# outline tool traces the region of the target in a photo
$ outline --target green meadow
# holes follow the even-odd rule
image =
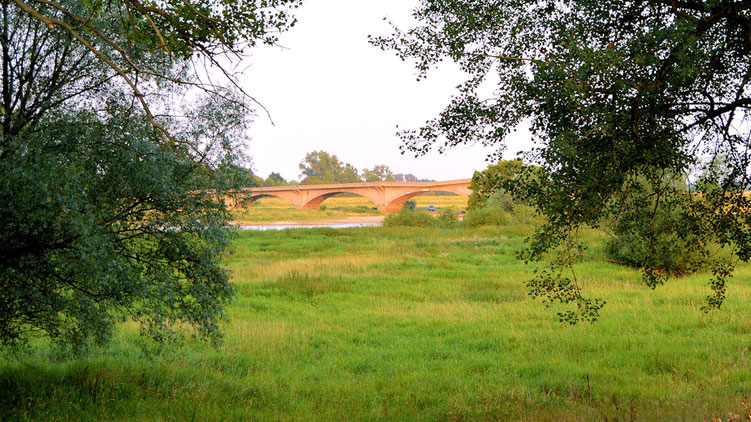
[[[0,363],[0,420],[197,421],[244,420],[372,420],[395,421],[430,420],[511,420],[534,421],[583,420],[695,421],[744,415],[743,401],[751,397],[751,265],[739,267],[722,311],[705,314],[699,309],[707,293],[708,274],[695,274],[652,290],[641,284],[638,271],[604,261],[601,233],[585,233],[589,256],[576,267],[586,293],[608,301],[596,324],[561,325],[554,312],[528,297],[524,283],[533,270],[515,258],[532,227],[522,225],[470,228],[458,224],[448,228],[375,227],[350,229],[306,229],[239,233],[225,261],[238,291],[228,313],[223,344],[217,348],[189,338],[161,349],[141,338],[134,323],[124,323],[111,345],[79,358],[62,356],[40,339],[22,354],[6,352]]]

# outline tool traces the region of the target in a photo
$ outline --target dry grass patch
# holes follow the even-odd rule
[[[389,261],[385,255],[373,254],[362,254],[360,255],[348,255],[330,256],[323,258],[318,257],[300,258],[259,265],[248,265],[235,268],[232,273],[232,281],[238,281],[254,283],[277,279],[291,272],[315,274],[327,276],[329,275],[350,274],[354,272],[359,272],[369,265]]]

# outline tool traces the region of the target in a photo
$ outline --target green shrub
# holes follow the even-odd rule
[[[496,225],[521,224],[539,224],[544,220],[535,211],[533,207],[527,205],[517,204],[509,211],[504,207],[489,202],[485,207],[472,209],[468,213],[463,220],[463,224],[472,227]]]
[[[409,200],[405,202],[402,207],[402,210],[415,210],[416,206],[416,202],[412,200]]]
[[[438,218],[442,221],[446,223],[453,223],[458,221],[458,212],[455,208],[451,207],[447,208],[446,208],[441,211]]]
[[[327,207],[325,204],[323,204],[319,206],[319,210],[322,211],[326,211]]]
[[[443,221],[432,217],[424,213],[405,209],[397,213],[394,213],[387,215],[383,222],[383,226],[388,227],[436,227],[442,225]]]
[[[535,208],[529,205],[522,204],[518,204],[512,209],[514,210],[510,213],[512,217],[514,223],[519,224],[531,224],[535,225],[543,223],[545,219],[536,212]]]
[[[511,223],[511,217],[509,213],[500,208],[492,207],[483,207],[470,210],[463,220],[463,224],[464,224],[470,227],[474,227],[492,225],[505,225]]]
[[[677,225],[680,220],[678,209],[662,201],[655,212],[653,204],[643,204],[639,207],[624,211],[612,226],[613,236],[606,244],[606,254],[614,261],[636,267],[654,269],[659,273],[678,276],[692,273],[706,266],[707,261],[698,248],[694,247],[694,243],[691,238],[682,239],[675,234],[681,230]],[[662,277],[652,275],[658,284]]]
[[[370,207],[363,205],[358,206],[339,206],[333,207],[330,209],[337,211],[355,213],[375,214],[379,214],[380,212],[377,207]]]

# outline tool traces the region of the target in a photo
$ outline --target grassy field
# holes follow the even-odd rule
[[[581,420],[698,421],[712,417],[728,418],[728,411],[743,415],[742,401],[751,397],[751,265],[739,268],[722,311],[706,315],[698,309],[707,293],[707,274],[675,280],[653,292],[641,284],[637,271],[604,262],[598,233],[587,234],[590,258],[576,268],[588,293],[608,300],[599,323],[562,326],[552,311],[529,299],[523,284],[531,270],[515,259],[529,226],[504,227],[427,229],[404,228],[312,229],[241,233],[225,263],[232,270],[238,296],[229,310],[225,342],[217,350],[194,340],[158,352],[138,337],[135,325],[125,323],[112,345],[85,358],[61,360],[41,342],[28,355],[2,358],[0,369],[0,420],[201,420],[513,420],[536,421]]]
[[[283,199],[274,197],[267,197],[259,200],[245,209],[234,211],[235,221],[242,223],[255,222],[286,221],[315,221],[340,219],[355,216],[385,215],[377,210],[372,202],[366,198],[358,196],[335,196],[324,201],[325,210],[299,210],[290,203]],[[460,196],[426,196],[420,195],[412,199],[417,203],[416,210],[427,210],[430,204],[435,206],[437,212],[444,208],[454,208],[458,210],[466,209],[468,199]]]

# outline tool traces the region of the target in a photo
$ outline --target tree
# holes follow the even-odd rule
[[[20,344],[36,333],[45,334],[60,344],[77,348],[108,340],[116,323],[127,317],[140,322],[143,332],[160,341],[172,337],[176,325],[192,327],[195,333],[211,340],[219,339],[218,323],[233,291],[220,261],[231,233],[223,197],[238,187],[244,158],[239,154],[249,121],[248,97],[227,85],[206,84],[195,69],[204,61],[217,64],[222,55],[259,42],[273,42],[273,32],[287,28],[291,21],[282,5],[296,2],[272,1],[264,8],[253,2],[210,2],[170,1],[146,4],[133,0],[73,2],[7,0],[0,3],[1,104],[0,115],[0,263],[0,343]]]
[[[265,180],[254,174],[252,169],[245,166],[233,163],[224,163],[216,170],[221,172],[223,178],[225,178],[227,183],[238,188],[249,188],[262,186]],[[204,174],[198,176],[205,178],[210,178],[215,176],[213,175],[208,175]]]
[[[267,187],[280,186],[285,186],[288,184],[287,182],[279,173],[271,172],[267,179],[263,182],[263,186]]]
[[[606,251],[609,257],[619,262],[639,268],[650,268],[656,273],[655,278],[661,281],[668,275],[685,275],[703,269],[706,263],[706,258],[700,249],[694,248],[694,240],[689,236],[676,236],[676,232],[680,228],[681,204],[670,201],[662,201],[655,205],[650,199],[650,191],[648,188],[643,194],[632,195],[631,202],[618,213],[613,215],[612,221],[607,224],[607,229],[611,234],[606,242]],[[667,175],[662,183],[674,183],[678,189],[685,191],[687,187],[684,179],[679,176]],[[645,187],[650,187],[645,182]]]
[[[372,170],[363,169],[361,177],[363,181],[367,182],[386,181],[395,181],[394,175],[390,169],[387,165],[375,165]]]
[[[474,172],[469,188],[473,191],[468,200],[468,208],[472,209],[485,206],[490,195],[496,192],[502,191],[507,183],[515,179],[518,174],[522,172],[524,165],[521,159],[513,160],[502,160],[495,164],[490,165],[484,170]]]
[[[299,166],[302,176],[304,177],[303,184],[318,184],[341,183],[356,183],[360,181],[357,169],[350,164],[341,162],[336,155],[332,155],[324,151],[314,151],[307,154]]]
[[[148,94],[169,92],[165,85],[174,84],[181,88],[190,87],[228,99],[211,76],[195,70],[209,65],[228,78],[232,86],[239,89],[235,77],[219,59],[241,56],[243,49],[260,44],[274,44],[278,33],[290,27],[295,23],[288,10],[298,7],[302,0],[281,0],[234,2],[215,0],[196,2],[185,0],[170,0],[145,4],[138,0],[94,1],[90,2],[39,0],[6,0],[2,2],[4,13],[23,14],[47,30],[63,36],[68,43],[74,43],[79,53],[102,64],[110,70],[109,78],[115,78],[128,90],[135,104],[140,105],[147,119],[165,143],[180,143],[154,115],[152,101],[161,99]],[[7,39],[17,34],[8,30],[3,36]],[[56,80],[55,84],[65,84],[67,80]],[[43,33],[36,28],[33,32],[37,36]]]
[[[523,121],[531,121],[531,133],[538,146],[527,157],[542,168],[539,178],[521,177],[514,192],[533,203],[549,222],[534,234],[525,258],[533,261],[554,250],[561,254],[554,262],[568,268],[578,255],[577,231],[586,224],[598,228],[605,217],[619,214],[636,196],[653,204],[670,203],[680,212],[672,229],[677,237],[688,241],[708,257],[713,243],[732,250],[734,259],[712,258],[713,274],[705,310],[720,308],[735,260],[748,261],[751,256],[751,220],[749,198],[742,196],[749,179],[749,81],[751,74],[751,4],[732,0],[548,1],[518,0],[479,2],[464,0],[423,0],[415,12],[419,25],[406,31],[395,28],[391,36],[372,39],[374,44],[394,51],[404,59],[414,59],[421,76],[445,57],[456,61],[470,76],[445,110],[421,129],[401,132],[404,148],[421,155],[440,143],[440,151],[458,144],[476,142],[503,147],[506,137]],[[584,297],[574,274],[558,269],[541,269],[528,284],[533,296],[570,306],[559,314],[563,321],[595,320],[604,302]],[[706,165],[718,153],[727,158],[731,171],[721,176],[718,189],[688,194],[663,181],[666,174],[682,175]],[[653,288],[666,280],[648,266],[644,271],[645,282]],[[493,80],[494,92],[489,96],[483,82]],[[646,230],[644,236],[657,236],[660,230]]]
[[[412,174],[400,174],[402,173],[394,175],[394,180],[398,182],[414,182],[418,181],[418,178]]]

